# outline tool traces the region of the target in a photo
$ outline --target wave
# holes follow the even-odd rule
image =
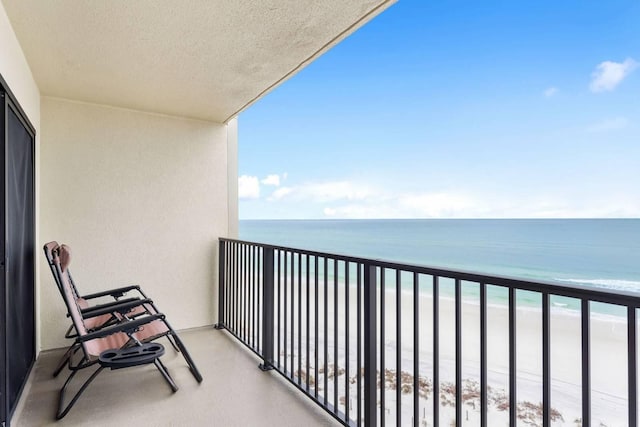
[[[556,281],[575,284],[594,286],[607,289],[626,291],[640,292],[640,281],[616,279],[553,279]]]

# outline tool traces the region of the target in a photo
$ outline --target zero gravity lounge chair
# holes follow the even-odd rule
[[[160,312],[153,302],[137,285],[133,285],[81,296],[76,287],[68,267],[71,261],[71,252],[68,245],[58,245],[56,241],[44,244],[44,251],[60,293],[64,293],[62,278],[68,281],[73,296],[84,320],[88,332],[99,330],[104,327],[118,323],[124,318],[130,320],[144,314],[156,314]],[[136,334],[136,338],[144,343],[163,337],[167,339],[176,351],[182,354],[197,382],[202,382],[202,377],[184,345],[165,317],[150,324]],[[62,357],[58,366],[54,372],[54,376],[57,376],[74,352],[78,350],[79,344],[74,342]],[[58,255],[64,270],[60,276],[56,274],[54,262],[54,254]],[[112,297],[111,302],[90,306],[88,301],[102,297]],[[64,337],[70,338],[76,338],[75,328],[72,324]],[[136,297],[129,297],[133,291]],[[129,298],[119,299],[124,296]]]
[[[153,363],[158,369],[173,391],[177,391],[177,387],[159,358],[164,352],[164,347],[160,344],[151,341],[164,336],[171,337],[180,351],[197,381],[201,382],[202,378],[181,340],[167,322],[164,315],[158,312],[152,301],[148,299],[126,302],[109,307],[110,313],[100,313],[114,315],[119,320],[93,331],[87,329],[85,317],[80,308],[71,283],[69,271],[70,256],[63,245],[52,250],[52,269],[60,290],[77,335],[73,348],[66,361],[71,372],[60,391],[58,411],[56,417],[59,419],[65,416],[86,388],[104,368],[117,369]],[[66,388],[79,370],[98,364],[97,369],[85,382],[65,407],[64,401]],[[132,319],[127,314],[137,304],[149,305],[155,312],[141,315]],[[82,354],[80,360],[74,364],[73,355],[77,352]],[[92,318],[90,314],[87,318]]]
[[[140,303],[141,299],[147,299],[146,294],[136,285],[127,286],[86,295],[80,295],[68,267],[64,272],[68,277],[74,297],[83,317],[86,330],[90,332],[115,324],[122,320],[124,314],[130,319],[143,314],[153,314],[153,307]],[[63,286],[55,270],[54,259],[54,251],[58,251],[61,265],[69,264],[71,253],[69,248],[66,244],[60,251],[60,246],[55,240],[44,245],[44,253],[59,291],[64,294]],[[54,377],[58,375],[71,355],[78,349],[78,344],[70,346],[61,359],[53,373]],[[72,323],[65,334],[65,338],[76,338],[77,334]],[[132,302],[138,302],[124,306],[129,310],[124,311],[123,304]],[[178,351],[176,344],[168,337],[171,344]],[[97,302],[91,306],[92,300]]]

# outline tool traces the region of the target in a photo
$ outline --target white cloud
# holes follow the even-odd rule
[[[638,63],[631,58],[627,58],[624,62],[618,63],[611,61],[605,61],[599,64],[596,69],[592,74],[592,79],[589,87],[592,92],[598,92],[611,91],[617,86],[634,70],[638,67]]]
[[[319,202],[325,202],[335,200],[363,200],[373,195],[373,191],[368,186],[364,186],[348,181],[339,181],[335,182],[330,182],[310,184],[302,187],[299,190],[300,194],[310,198]]]
[[[293,189],[288,187],[281,187],[274,191],[270,197],[269,196],[269,201],[279,200],[282,199],[288,195],[293,191]]]
[[[331,201],[329,205],[324,208],[323,212],[325,216],[341,218],[444,218],[481,216],[483,211],[474,199],[463,194],[454,192],[426,192],[395,194],[379,190],[369,189],[367,196],[363,198],[343,199]]]
[[[619,130],[623,129],[628,126],[629,122],[627,118],[623,117],[617,117],[615,118],[609,118],[593,124],[588,127],[586,131],[593,132],[603,132]]]
[[[583,194],[551,190],[534,194],[524,192],[497,194],[460,189],[449,190],[399,191],[382,187],[376,187],[350,181],[329,181],[310,183],[299,186],[283,186],[276,189],[267,199],[278,212],[287,212],[293,218],[377,219],[408,218],[555,218],[602,217],[637,217],[640,210],[640,197],[629,197],[628,193],[622,192],[623,197],[614,196],[610,193],[585,198]]]
[[[323,211],[324,215],[327,216],[334,216],[337,214],[337,210],[332,208],[325,208]]]
[[[238,196],[240,200],[255,199],[260,198],[260,185],[257,177],[253,176],[243,175],[239,177],[238,184]]]
[[[559,90],[555,87],[550,87],[546,89],[545,89],[543,93],[544,93],[544,96],[548,98],[554,96],[558,91]]]
[[[464,212],[475,209],[475,202],[470,198],[460,194],[441,192],[436,193],[410,194],[399,197],[397,201],[400,207],[407,211],[408,213],[422,217],[455,217],[459,216]]]
[[[269,175],[265,178],[261,180],[261,183],[265,185],[278,186],[280,185],[280,179],[279,175],[275,174],[270,174],[272,175]]]
[[[293,187],[283,187],[275,191],[272,195],[272,199],[277,199],[290,198],[296,200],[301,200],[321,203],[342,200],[363,200],[375,194],[374,190],[369,187],[348,181],[330,181],[322,182],[308,183]]]
[[[348,203],[342,205],[336,204],[324,207],[322,211],[324,217],[340,219],[376,219],[431,218],[580,218],[637,217],[640,212],[640,198],[633,200],[627,197],[622,200],[616,200],[606,197],[586,203],[579,200],[568,201],[566,196],[558,197],[548,196],[541,199],[529,196],[521,198],[505,197],[477,199],[454,193],[425,193],[423,194],[410,194],[377,201]]]
[[[409,218],[403,215],[396,209],[387,205],[381,205],[356,203],[333,208],[329,207],[324,208],[323,212],[325,216],[340,219],[386,219]]]
[[[325,206],[321,210],[326,217],[348,218],[400,218],[429,217],[458,217],[463,216],[471,211],[477,211],[474,206],[474,202],[468,197],[457,193],[437,192],[411,193],[396,194],[367,185],[345,180],[341,181],[315,182],[293,187],[280,187],[272,193],[268,200],[272,202],[303,202],[309,205],[317,204]]]

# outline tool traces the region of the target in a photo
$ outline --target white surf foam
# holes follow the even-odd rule
[[[640,281],[627,280],[615,279],[553,279],[560,282],[579,284],[595,286],[608,289],[617,290],[640,292]]]

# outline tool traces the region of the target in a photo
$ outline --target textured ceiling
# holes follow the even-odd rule
[[[1,0],[4,6],[42,94],[51,96],[221,122],[227,121],[275,86],[390,5],[396,0],[85,0]]]

